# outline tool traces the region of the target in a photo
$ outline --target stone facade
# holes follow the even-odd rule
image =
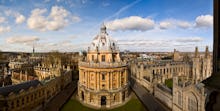
[[[23,70],[23,67],[18,68],[12,72],[13,79],[19,81],[18,84],[14,84],[9,86],[3,87],[0,88],[0,111],[23,111],[38,110],[43,107],[55,96],[61,91],[69,84],[72,82],[73,78],[73,71],[71,70],[76,70],[77,68],[78,67],[74,67],[74,63],[62,62],[65,60],[69,60],[67,61],[71,62],[71,59],[64,59],[68,57],[65,57],[61,58],[61,54],[57,53],[55,54],[53,53],[51,57],[43,58],[47,61],[43,61],[37,65],[27,69],[26,66]],[[30,69],[32,70],[27,70]]]
[[[151,93],[164,104],[168,107],[174,111],[205,111],[205,101],[206,93],[204,89],[204,85],[200,82],[210,76],[212,72],[212,63],[211,56],[209,52],[207,46],[204,55],[199,54],[197,46],[194,55],[186,61],[186,59],[181,59],[179,53],[178,55],[176,49],[174,52],[174,56],[173,60],[152,60],[154,61],[135,60],[131,61],[130,65],[131,73],[131,77],[141,84]],[[168,79],[172,81],[172,88],[168,88],[165,82]]]
[[[79,75],[78,90],[78,94],[79,100],[83,103],[89,105],[87,106],[91,106],[99,108],[104,106],[104,107],[108,108],[116,106],[118,106],[123,103],[128,99],[129,95],[129,84],[128,77],[127,64],[125,63],[120,59],[119,50],[115,41],[110,37],[109,37],[105,26],[101,26],[101,32],[94,38],[92,43],[90,47],[88,49],[87,55],[85,59],[79,62]]]
[[[12,111],[10,110],[17,111],[24,111],[37,110],[37,109],[42,107],[48,102],[65,87],[72,81],[72,75],[71,71],[66,71],[58,77],[54,77],[48,80],[45,80],[41,81],[35,80],[29,81],[14,85],[4,87],[0,88],[0,110],[3,111]]]

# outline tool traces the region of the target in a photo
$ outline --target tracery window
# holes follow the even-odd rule
[[[198,111],[197,107],[197,103],[195,99],[192,97],[188,97],[188,110],[191,111]]]

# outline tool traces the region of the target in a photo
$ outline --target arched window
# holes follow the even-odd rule
[[[191,111],[198,111],[198,107],[197,109],[198,105],[197,100],[195,96],[192,94],[188,97],[188,110]]]

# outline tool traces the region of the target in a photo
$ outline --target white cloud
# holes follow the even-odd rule
[[[184,29],[189,28],[193,25],[192,24],[186,21],[178,21],[177,26]]]
[[[201,37],[184,37],[186,38],[183,37],[175,40],[178,42],[185,42],[183,43],[188,42],[199,42],[203,41],[203,38]]]
[[[15,44],[16,43],[21,44],[28,43],[36,41],[39,41],[40,40],[39,37],[33,36],[14,36],[6,38],[6,42],[8,43]]]
[[[0,33],[9,32],[11,29],[9,26],[3,27],[4,26],[0,26]]]
[[[129,17],[124,18],[120,19],[117,19],[113,21],[110,21],[106,23],[107,28],[114,31],[121,30],[137,30],[144,31],[148,30],[153,29],[155,24],[153,20],[148,18],[144,18],[137,16],[131,16]]]
[[[161,21],[159,25],[160,29],[167,29],[172,27],[172,23],[169,21],[163,21],[162,23]]]
[[[195,21],[196,23],[196,27],[209,27],[213,26],[213,16],[211,15],[201,15],[197,17]]]
[[[7,10],[4,12],[6,16],[11,16],[15,17],[15,22],[16,24],[20,24],[24,22],[26,19],[26,17],[18,12],[10,10]]]
[[[15,16],[17,17],[16,18],[15,22],[18,24],[20,24],[24,22],[25,21],[25,17],[23,15],[19,14]]]
[[[1,23],[5,22],[5,18],[4,17],[0,17],[0,23]]]
[[[192,23],[191,23],[187,21],[179,20],[171,18],[172,19],[167,19],[163,21],[162,20],[159,24],[159,28],[161,29],[165,29],[176,28],[176,27],[184,29],[191,28],[193,26]]]
[[[33,10],[32,10],[30,18],[28,18],[27,23],[27,24],[30,29],[35,29],[44,31],[42,30],[47,30],[45,29],[46,27],[45,26],[47,21],[45,17],[41,15],[47,11],[46,9],[35,9]]]
[[[41,31],[45,31],[49,30],[56,31],[61,29],[68,25],[68,24],[70,20],[68,19],[74,19],[70,17],[75,17],[75,21],[73,22],[79,22],[80,20],[81,19],[77,16],[72,16],[69,11],[68,11],[62,7],[57,6],[53,6],[49,15],[48,16],[44,16],[47,11],[46,9],[36,9],[32,10],[31,15],[28,19],[27,22],[28,27],[31,29],[33,29]]]

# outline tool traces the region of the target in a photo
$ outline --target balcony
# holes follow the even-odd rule
[[[79,66],[85,67],[98,68],[112,68],[123,67],[127,66],[126,62],[118,62],[110,63],[106,63],[102,62],[104,63],[100,63],[86,62],[81,62],[83,61],[79,62]]]

